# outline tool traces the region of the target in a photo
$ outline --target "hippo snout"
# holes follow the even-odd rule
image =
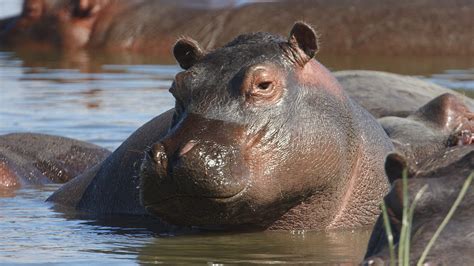
[[[248,182],[249,171],[245,165],[239,150],[229,145],[224,145],[208,140],[190,140],[186,142],[174,151],[166,147],[166,143],[160,142],[154,144],[150,150],[149,155],[156,165],[155,169],[158,182],[173,183],[176,187],[177,196],[191,196],[209,198],[228,198],[233,196],[244,190]]]

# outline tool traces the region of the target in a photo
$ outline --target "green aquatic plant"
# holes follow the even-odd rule
[[[384,222],[384,226],[386,233],[389,247],[390,261],[390,266],[395,266],[395,250],[393,240],[393,234],[391,228],[389,219],[386,207],[384,201],[381,205],[383,218]]]
[[[419,200],[424,192],[427,188],[427,185],[423,186],[417,193],[413,201],[409,207],[408,192],[408,172],[406,168],[402,171],[402,205],[403,203],[402,224],[398,245],[398,265],[402,266],[409,265],[410,243],[410,235],[413,216],[416,205]],[[382,212],[384,223],[385,230],[387,235],[390,257],[390,265],[393,266],[395,265],[395,246],[393,242],[393,233],[392,233],[386,207],[384,201],[382,204]]]
[[[410,245],[412,221],[415,208],[417,203],[426,189],[427,185],[423,186],[417,193],[411,205],[409,205],[408,182],[408,173],[407,169],[404,169],[402,177],[402,185],[403,205],[403,209],[402,224],[398,246],[398,259],[399,265],[409,265]]]
[[[417,203],[425,191],[428,187],[428,185],[424,185],[417,193],[413,201],[409,207],[408,201],[409,197],[408,190],[408,174],[407,169],[404,169],[402,176],[402,196],[403,198],[402,225],[400,232],[400,236],[398,244],[398,266],[406,266],[410,265],[410,250],[411,230],[414,212]],[[432,246],[439,236],[441,232],[449,221],[468,190],[474,176],[474,170],[466,179],[458,196],[444,219],[428,243],[418,261],[416,265],[421,266],[426,258]],[[390,266],[395,266],[396,263],[395,258],[395,247],[393,239],[393,235],[386,207],[384,201],[381,206],[385,230],[386,231],[390,257]]]

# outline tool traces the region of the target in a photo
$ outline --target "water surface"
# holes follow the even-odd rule
[[[359,261],[363,255],[369,234],[368,230],[336,232],[268,232],[235,234],[197,233],[178,235],[156,231],[140,217],[110,217],[106,223],[76,213],[54,210],[50,204],[43,201],[60,185],[49,185],[42,187],[27,187],[13,191],[0,190],[0,263],[112,264],[187,263],[212,265],[242,263],[247,264],[353,264]],[[168,58],[151,58],[124,54],[108,56],[77,53],[72,55],[50,54],[39,54],[0,51],[0,134],[29,131],[66,136],[92,142],[113,150],[139,126],[175,104],[168,90],[174,76],[180,69]],[[471,95],[474,90],[474,64],[472,58],[340,57],[320,56],[321,61],[332,69],[369,69],[382,70],[418,76]]]

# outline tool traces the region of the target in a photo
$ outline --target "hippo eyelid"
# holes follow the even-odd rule
[[[280,99],[283,93],[283,86],[281,78],[281,70],[271,65],[257,65],[248,68],[245,72],[241,81],[240,89],[241,93],[245,98],[246,103],[256,105],[265,105],[274,103]]]

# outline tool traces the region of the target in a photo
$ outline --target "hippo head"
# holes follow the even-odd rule
[[[47,2],[46,4],[44,0],[24,0],[23,3],[21,16],[25,19],[29,19],[33,21],[35,20],[39,20],[44,14],[47,8]]]
[[[300,22],[294,25],[288,39],[266,33],[241,35],[223,47],[209,53],[204,52],[194,40],[185,38],[178,41],[174,47],[174,55],[184,71],[177,74],[170,90],[176,100],[173,119],[167,135],[152,145],[141,166],[141,200],[148,212],[174,224],[199,226],[213,228],[243,226],[267,227],[290,209],[324,190],[333,191],[349,167],[345,159],[349,156],[342,147],[349,143],[346,129],[348,100],[337,82],[325,68],[313,59],[318,47],[316,34],[310,26]]]
[[[435,98],[420,108],[415,112],[406,118],[394,117],[386,117],[379,119],[379,121],[388,135],[392,140],[398,152],[407,158],[407,160],[420,162],[450,147],[456,146],[469,145],[474,142],[474,114],[462,100],[454,94],[446,93]]]
[[[409,168],[407,182],[408,200],[411,204],[419,191],[425,186],[424,192],[419,199],[413,211],[413,218],[411,226],[410,253],[410,265],[417,263],[427,245],[446,216],[457,198],[468,176],[474,174],[474,145],[463,145],[450,147],[414,166],[411,162],[401,154],[393,153],[387,156],[385,167],[393,187],[384,199],[395,245],[399,242],[403,215],[403,190],[402,173],[404,169]],[[424,265],[472,265],[474,261],[472,253],[474,223],[472,223],[474,207],[474,191],[471,184],[460,204],[432,247]],[[387,238],[381,217],[373,229],[367,252],[365,265],[386,265],[397,262],[390,260]]]
[[[0,24],[0,39],[2,45],[13,47],[42,47],[49,48],[53,47],[70,48],[80,48],[85,46],[89,40],[93,25],[97,17],[97,13],[111,0],[24,0],[21,14],[15,18],[6,20],[6,22]]]
[[[57,30],[57,7],[66,1],[54,0],[23,0],[22,11],[20,15],[7,21],[6,23],[2,23],[2,27],[0,30],[0,36],[1,44],[13,46],[22,45],[32,45],[31,42],[35,42],[35,44],[42,44],[47,43],[48,45],[54,42],[58,39]]]

